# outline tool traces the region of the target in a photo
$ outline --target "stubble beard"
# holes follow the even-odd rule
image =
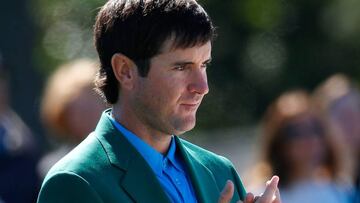
[[[158,134],[169,135],[179,135],[191,130],[195,127],[196,121],[196,111],[189,115],[180,115],[174,108],[174,112],[170,113],[166,111],[168,109],[162,109],[161,101],[156,105],[146,102],[146,98],[141,95],[137,95],[135,100],[132,103],[133,108],[138,118],[143,125],[149,130],[154,132],[158,132]]]

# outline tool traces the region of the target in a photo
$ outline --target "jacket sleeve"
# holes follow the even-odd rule
[[[233,201],[237,202],[240,198],[241,201],[244,201],[246,195],[246,191],[238,174],[232,162],[228,159],[224,157],[220,156],[222,159],[224,164],[226,165],[228,172],[227,174],[231,177],[228,177],[233,181],[234,185],[234,195],[232,201],[233,203]]]
[[[45,180],[41,188],[38,198],[37,203],[79,203],[83,202],[90,203],[103,203],[100,197],[96,192],[86,180],[80,176],[74,173],[70,172],[61,172],[63,173],[58,173]]]
[[[232,173],[234,178],[233,177],[235,189],[238,193],[240,198],[240,200],[244,201],[246,195],[246,191],[242,183],[242,182],[239,177],[238,174],[233,166],[231,168]]]

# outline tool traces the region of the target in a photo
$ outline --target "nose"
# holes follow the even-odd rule
[[[198,70],[194,71],[192,78],[191,76],[191,81],[188,87],[188,90],[192,93],[203,95],[207,94],[209,92],[209,88],[208,86],[206,70],[202,69],[196,69]]]

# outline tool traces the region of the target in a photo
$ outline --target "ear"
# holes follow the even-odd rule
[[[126,56],[120,53],[117,53],[112,56],[111,63],[114,74],[116,78],[119,82],[121,86],[122,89],[132,89],[133,87],[134,81],[137,75],[136,66],[134,62]]]

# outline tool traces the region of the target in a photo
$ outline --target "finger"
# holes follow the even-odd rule
[[[279,189],[277,189],[275,193],[275,198],[273,202],[274,203],[281,203],[281,199]]]
[[[262,196],[255,196],[254,201],[255,202],[259,201],[257,200]]]
[[[247,193],[245,197],[244,203],[253,203],[254,201],[254,195],[251,193]]]
[[[234,185],[232,181],[228,180],[226,183],[226,184],[220,195],[219,201],[217,202],[222,203],[229,203],[231,200],[233,196],[234,190]]]
[[[279,177],[277,176],[273,176],[271,180],[267,184],[267,186],[263,194],[259,200],[260,200],[260,203],[265,203],[272,202],[273,200],[273,198],[276,192],[277,189],[278,191],[277,184],[278,186]]]

